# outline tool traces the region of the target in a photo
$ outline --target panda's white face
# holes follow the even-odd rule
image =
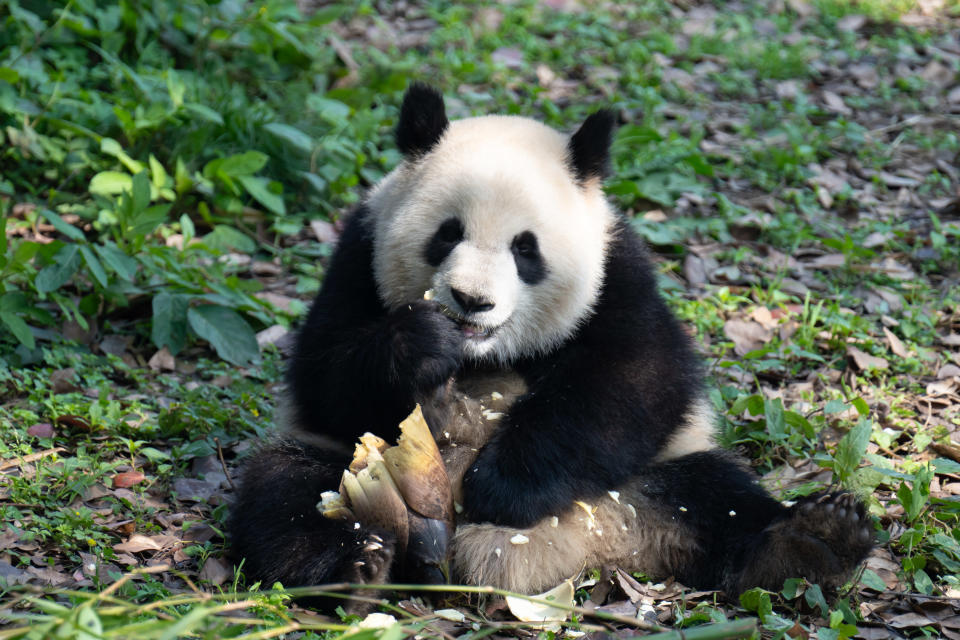
[[[520,356],[545,352],[565,341],[590,313],[602,285],[604,254],[613,217],[597,179],[578,185],[567,166],[567,137],[533,120],[517,117],[489,116],[452,122],[435,148],[421,158],[403,163],[374,189],[367,203],[373,213],[375,275],[381,297],[391,309],[420,298],[431,288],[435,297],[459,323],[465,338],[465,355],[474,359],[507,362]]]

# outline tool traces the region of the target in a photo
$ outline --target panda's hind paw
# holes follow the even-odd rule
[[[388,582],[395,552],[394,540],[388,535],[368,531],[368,534],[357,541],[357,549],[345,570],[343,579],[348,582],[359,584],[382,584]]]
[[[769,555],[766,560],[756,555],[758,565],[771,564],[765,568],[767,579],[778,583],[770,585],[778,589],[782,586],[782,580],[788,577],[801,577],[828,588],[838,588],[845,583],[874,546],[873,526],[864,506],[854,495],[847,493],[822,493],[800,499],[783,517],[767,529],[763,555]]]

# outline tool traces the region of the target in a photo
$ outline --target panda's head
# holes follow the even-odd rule
[[[396,137],[405,160],[371,192],[367,204],[373,214],[374,268],[379,294],[390,309],[421,298],[428,289],[459,323],[465,337],[465,355],[471,359],[508,362],[516,358],[546,352],[563,343],[590,314],[603,282],[605,252],[615,217],[600,188],[608,164],[613,116],[604,110],[589,117],[575,134],[569,137],[533,120],[512,116],[486,116],[448,122],[441,94],[428,87],[413,85],[403,101]]]

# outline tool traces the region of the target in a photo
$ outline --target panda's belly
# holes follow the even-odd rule
[[[510,370],[471,372],[454,380],[434,398],[425,410],[450,478],[455,501],[462,505],[462,479],[467,468],[473,463],[482,447],[494,434],[499,427],[502,419],[515,401],[527,392],[527,386],[522,377]]]

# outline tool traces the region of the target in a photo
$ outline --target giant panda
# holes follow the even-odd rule
[[[287,373],[286,435],[265,444],[246,462],[228,526],[233,552],[251,578],[293,586],[340,582],[363,583],[425,579],[398,557],[391,535],[368,524],[327,520],[315,508],[322,492],[336,488],[358,437],[368,431],[392,440],[402,419],[419,403],[447,459],[463,513],[450,547],[454,579],[535,594],[590,566],[612,563],[660,577],[673,576],[692,588],[720,588],[734,595],[754,585],[779,590],[785,577],[800,576],[829,587],[842,584],[872,547],[872,528],[862,505],[845,493],[822,493],[787,507],[766,493],[743,461],[716,447],[702,369],[688,336],[658,294],[654,269],[642,243],[602,191],[615,119],[610,111],[595,112],[570,136],[523,116],[487,116],[448,121],[441,93],[417,83],[404,95],[395,136],[403,161],[371,190],[348,220],[296,343]],[[488,409],[463,413],[463,398]]]

